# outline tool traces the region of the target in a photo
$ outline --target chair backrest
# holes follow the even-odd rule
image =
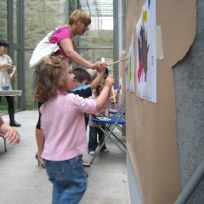
[[[126,123],[126,119],[123,117],[125,113],[126,109],[126,98],[124,98],[122,102],[120,104],[117,111],[113,113],[110,114],[109,118],[103,117],[94,117],[93,116],[92,121],[96,123],[97,127],[101,129],[105,136],[105,138],[102,144],[100,144],[100,148],[99,149],[94,156],[90,163],[94,162],[93,161],[100,151],[102,146],[104,145],[108,138],[109,139],[123,152],[126,153],[126,146],[124,142],[118,137],[118,132],[115,132],[115,128],[120,131],[121,134],[122,132],[122,136],[125,136],[126,134],[123,128],[123,127]],[[100,125],[104,124],[103,125],[103,126]],[[104,127],[105,124],[105,129]],[[104,128],[101,128],[102,127]]]
[[[104,120],[104,118],[100,119],[100,117],[94,118],[93,116],[92,121],[97,123],[100,124],[105,124],[107,128],[111,131],[116,127],[121,131],[122,135],[125,135],[125,131],[121,126],[121,125],[125,125],[126,124],[126,120],[123,116],[125,115],[126,111],[126,98],[124,98],[120,104],[117,111],[113,113],[112,112],[107,120]]]
[[[126,97],[125,97],[120,104],[118,108],[118,110],[116,114],[117,117],[119,117],[119,121],[117,125],[116,126],[120,131],[124,137],[125,135],[126,137],[126,127],[125,129],[126,125],[125,127],[126,123],[126,119],[124,117],[126,113]]]
[[[113,109],[109,109],[111,110],[109,111],[110,115],[116,115],[116,116],[121,114],[124,115],[126,114],[126,98],[124,98],[120,104],[119,103],[118,110]]]

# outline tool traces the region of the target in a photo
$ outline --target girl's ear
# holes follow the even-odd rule
[[[78,87],[79,86],[79,82],[76,78],[74,81],[75,86]]]

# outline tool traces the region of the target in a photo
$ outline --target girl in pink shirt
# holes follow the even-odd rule
[[[55,55],[53,56],[62,55],[67,58],[69,63],[75,62],[75,63],[91,69],[101,70],[106,69],[104,68],[108,65],[104,62],[100,62],[100,61],[94,63],[90,62],[84,58],[79,54],[76,51],[76,42],[74,38],[74,37],[78,35],[83,35],[89,28],[90,23],[91,25],[91,17],[82,10],[81,9],[77,9],[70,15],[68,23],[64,26],[59,27],[52,35],[49,39],[50,43],[55,44],[55,43],[59,46],[59,50],[53,54]],[[41,156],[44,146],[44,137],[41,128],[40,119],[41,121],[41,116],[39,113],[39,118],[36,127],[36,138],[38,150],[36,156],[37,162],[38,160],[38,165],[44,168],[44,164],[42,159]],[[38,109],[42,105],[42,101],[38,103]]]
[[[84,113],[88,113],[93,114],[101,110],[104,106],[109,97],[111,87],[114,83],[114,79],[112,75],[107,77],[103,90],[97,100],[85,99],[74,94],[66,92],[75,88],[75,77],[71,70],[67,59],[61,56],[53,56],[48,58],[36,68],[35,75],[37,82],[37,86],[34,93],[35,99],[40,102],[44,102],[40,109],[41,115],[41,123],[43,132],[45,139],[45,143],[42,156],[44,160],[45,166],[49,179],[53,185],[53,189],[52,204],[60,204],[64,203],[75,204],[79,203],[86,189],[87,179],[82,162],[82,155],[87,152],[86,130],[85,128]]]

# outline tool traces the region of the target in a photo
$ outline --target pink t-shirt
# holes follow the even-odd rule
[[[50,37],[49,42],[52,44],[57,43],[59,45],[60,49],[52,55],[55,55],[53,56],[62,55],[67,58],[67,57],[62,48],[60,45],[60,41],[65,38],[73,39],[72,38],[72,34],[68,27],[64,26],[59,28],[58,28],[56,32],[54,32],[54,34]]]
[[[41,106],[40,111],[42,115],[41,120],[42,129],[44,134],[45,140],[44,148],[43,152],[42,157],[48,160],[57,161],[62,161],[70,159],[76,156],[85,154],[87,151],[87,147],[86,130],[84,116],[84,112],[92,114],[96,113],[96,101],[89,99],[85,99],[74,94],[70,93],[60,93],[58,92],[56,96],[53,97],[46,102]]]

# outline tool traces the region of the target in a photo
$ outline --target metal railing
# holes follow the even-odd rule
[[[192,176],[189,180],[184,188],[177,199],[174,204],[183,204],[187,203],[187,202],[195,190],[196,188],[197,187],[204,176],[204,158],[203,160],[198,167]]]

